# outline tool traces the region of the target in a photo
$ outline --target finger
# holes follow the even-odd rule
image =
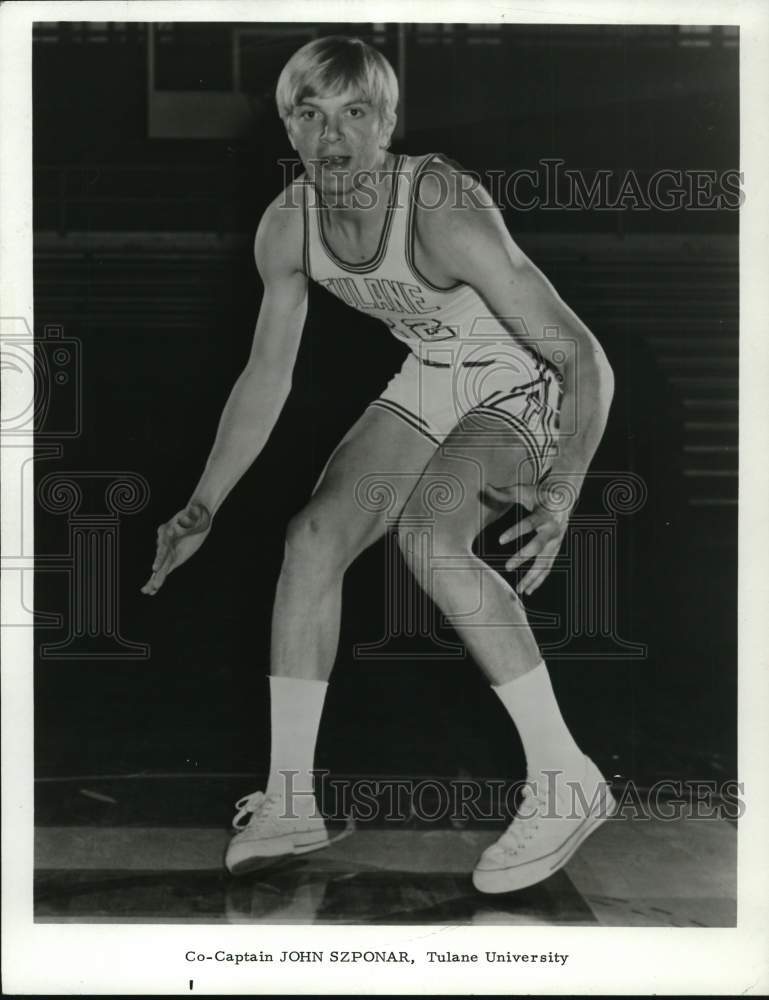
[[[168,559],[171,554],[171,548],[167,542],[163,541],[158,544],[156,554],[152,564],[152,568],[153,572],[157,571],[164,562]]]
[[[152,565],[152,571],[155,572],[166,557],[167,553],[167,547],[159,544]]]
[[[159,530],[158,545],[153,569],[158,568],[170,556],[174,554],[177,541],[185,532],[177,530],[171,525],[164,525]]]
[[[163,580],[154,573],[147,582],[141,589],[143,593],[153,597],[163,585]]]
[[[530,566],[527,573],[520,582],[524,586],[527,593],[532,593],[541,586],[550,573],[560,550],[562,539],[561,533],[556,532],[554,536],[545,546],[540,557]]]
[[[523,518],[510,528],[503,532],[499,539],[500,544],[506,544],[518,538],[535,530],[535,526],[532,517],[528,516]]]
[[[556,557],[558,548],[557,544],[550,543],[532,564],[519,582],[517,589],[519,593],[531,594],[537,589],[550,573]]]
[[[545,581],[549,574],[549,573],[544,573],[536,580],[531,583],[527,588],[525,594],[527,596],[532,595],[541,585]]]
[[[521,565],[531,559],[536,557],[542,552],[544,545],[543,541],[538,537],[531,541],[507,561],[505,565],[508,571],[513,571]]]
[[[168,552],[164,557],[157,560],[153,564],[151,578],[157,580],[159,577],[167,575],[169,565],[173,560],[173,552]]]
[[[517,538],[526,533],[534,532],[538,533],[553,522],[550,514],[539,507],[534,507],[531,513],[523,518],[500,535],[499,543],[504,544]]]
[[[165,538],[168,543],[173,543],[188,532],[188,528],[183,522],[180,516],[176,516],[166,526]]]
[[[155,581],[155,585],[157,589],[164,584],[167,577],[174,568],[172,559],[167,559],[160,567],[154,575]]]
[[[548,576],[552,566],[548,565],[547,567],[542,569],[528,580],[524,576],[524,579],[519,586],[518,591],[521,594],[529,595],[535,592],[541,585]]]
[[[152,570],[155,575],[161,574],[166,575],[176,558],[176,547],[165,543],[159,550],[153,563]]]
[[[548,548],[557,537],[557,528],[547,520],[535,527],[536,537],[530,540],[527,545],[522,548],[506,562],[506,569],[510,571],[515,569],[530,559],[544,553],[548,555]]]
[[[516,589],[519,594],[530,595],[541,584],[548,574],[552,565],[552,561],[548,559],[543,560],[541,557],[529,570],[519,582]]]
[[[159,588],[157,584],[156,575],[154,572],[141,589],[142,593],[152,596],[156,593]]]

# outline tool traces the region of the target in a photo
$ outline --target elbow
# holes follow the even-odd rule
[[[583,345],[577,345],[577,352],[571,364],[564,366],[560,373],[567,379],[573,379],[576,386],[581,382],[590,394],[605,401],[607,408],[611,403],[615,393],[615,376],[614,371],[603,349],[596,339],[592,338],[589,342]]]
[[[607,403],[610,405],[614,398],[616,381],[613,368],[604,354],[599,366],[600,377]]]
[[[613,399],[615,391],[615,376],[614,371],[602,346],[596,339],[592,337],[591,350],[594,378],[597,383],[599,394],[610,404]]]

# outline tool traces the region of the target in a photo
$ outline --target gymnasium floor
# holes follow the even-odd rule
[[[236,879],[222,869],[222,858],[228,839],[230,791],[244,783],[229,776],[182,780],[148,776],[118,780],[69,779],[38,785],[35,867],[35,917],[42,922],[302,923],[567,925],[721,927],[736,926],[736,823],[725,819],[639,819],[631,812],[607,822],[584,843],[567,867],[537,886],[512,894],[485,897],[473,889],[469,876],[479,852],[499,835],[501,826],[441,828],[414,821],[388,826],[365,826],[321,852],[287,860]],[[146,826],[148,816],[160,825]]]

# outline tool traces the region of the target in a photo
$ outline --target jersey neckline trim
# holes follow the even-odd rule
[[[327,255],[338,267],[349,272],[358,274],[371,272],[379,267],[385,255],[387,248],[397,205],[401,174],[405,155],[399,155],[393,170],[393,179],[384,222],[381,230],[377,247],[373,256],[367,261],[355,264],[340,258],[333,250],[327,240],[324,231],[322,210],[316,203],[313,207],[317,214],[317,230],[320,242]]]

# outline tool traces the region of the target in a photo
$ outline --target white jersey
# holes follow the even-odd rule
[[[461,359],[492,359],[495,352],[503,354],[508,369],[520,368],[520,381],[531,379],[534,372],[540,370],[541,360],[516,341],[508,330],[493,316],[484,301],[471,286],[461,281],[446,288],[433,284],[417,268],[414,252],[418,182],[437,153],[418,157],[398,156],[390,198],[376,251],[370,260],[360,263],[345,262],[336,255],[326,239],[317,191],[311,183],[299,180],[305,216],[304,265],[306,275],[355,309],[382,320],[399,339],[424,363],[453,364]]]
[[[301,178],[295,183],[304,211],[304,267],[306,275],[353,308],[382,320],[411,351],[402,367],[371,406],[388,410],[438,446],[470,412],[512,428],[531,454],[535,483],[547,474],[557,447],[561,390],[558,373],[535,351],[524,346],[494,317],[476,290],[462,281],[446,288],[433,284],[417,268],[414,253],[418,182],[436,154],[419,157],[398,156],[392,189],[376,251],[368,262],[353,263],[339,259],[325,237],[318,195],[313,185]]]

